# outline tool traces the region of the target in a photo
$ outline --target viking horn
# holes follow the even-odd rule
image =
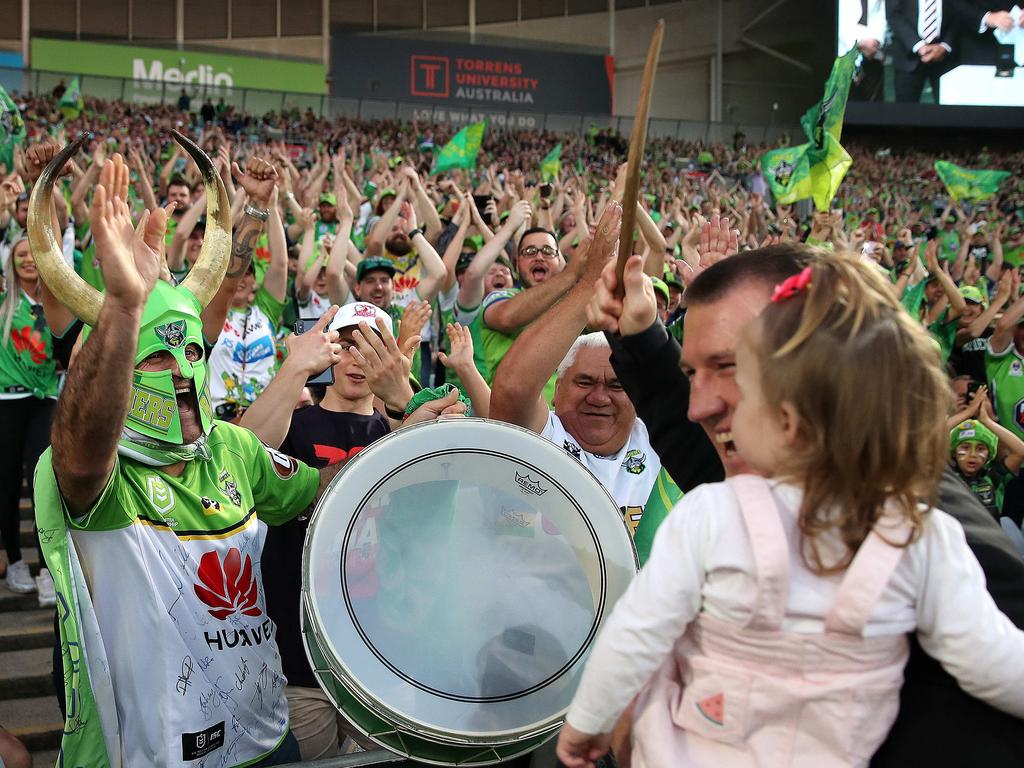
[[[101,293],[84,281],[64,259],[60,245],[60,238],[54,228],[52,214],[52,194],[54,181],[68,160],[92,137],[86,134],[69,144],[52,159],[42,172],[31,193],[27,221],[28,237],[33,258],[44,283],[57,299],[86,324],[94,326],[98,319],[103,299]]]
[[[190,291],[205,309],[217,292],[224,278],[230,258],[232,225],[230,207],[225,186],[209,157],[196,144],[175,129],[171,131],[175,141],[193,158],[201,173],[206,192],[207,220],[202,249],[196,262],[180,286]]]
[[[27,226],[32,255],[43,281],[58,300],[87,325],[94,326],[98,320],[103,301],[103,295],[87,283],[65,262],[51,216],[53,184],[64,165],[93,135],[87,133],[69,144],[49,162],[34,187],[30,198]],[[206,190],[207,210],[207,226],[200,256],[181,286],[191,292],[204,308],[217,292],[225,274],[231,250],[231,229],[230,210],[225,187],[208,156],[195,144],[177,131],[172,131],[174,138],[194,159],[202,174]]]

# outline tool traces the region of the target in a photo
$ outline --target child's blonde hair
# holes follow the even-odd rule
[[[809,285],[790,297],[772,301],[747,332],[747,340],[759,361],[764,399],[770,406],[790,402],[799,415],[799,444],[779,475],[802,485],[804,492],[798,523],[804,538],[803,557],[809,568],[821,574],[845,570],[891,498],[911,526],[911,537],[893,544],[906,547],[919,534],[924,516],[918,505],[919,498],[933,506],[938,481],[947,462],[948,434],[945,424],[951,396],[936,344],[899,304],[890,285],[873,267],[854,255],[821,253],[811,261]],[[839,561],[825,562],[817,537],[834,529],[847,549]]]

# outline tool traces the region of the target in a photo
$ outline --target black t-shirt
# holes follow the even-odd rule
[[[262,557],[262,572],[268,614],[277,625],[277,641],[282,660],[282,666],[289,684],[317,688],[316,679],[308,663],[302,642],[300,627],[300,607],[302,551],[309,519],[308,515],[302,514],[282,526],[269,526]],[[389,421],[381,414],[363,415],[325,410],[319,405],[314,405],[294,413],[288,434],[280,447],[281,452],[298,459],[313,467],[323,467],[346,460],[390,431]]]
[[[957,375],[968,375],[977,382],[986,382],[985,359],[985,351],[989,338],[994,331],[991,327],[985,329],[980,337],[968,340],[965,344],[959,345],[954,344],[949,361]]]

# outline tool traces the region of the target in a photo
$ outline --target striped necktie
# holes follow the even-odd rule
[[[923,31],[922,40],[926,43],[932,43],[938,35],[938,6],[939,0],[924,0],[923,4],[924,8],[923,15]]]

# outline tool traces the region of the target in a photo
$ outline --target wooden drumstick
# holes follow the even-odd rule
[[[663,38],[664,28],[664,20],[659,18],[649,46],[637,108],[632,128],[628,154],[628,166],[622,203],[623,207],[620,239],[616,272],[617,276],[617,296],[621,298],[624,294],[623,275],[626,262],[632,254],[634,232],[641,171],[646,139],[649,110],[654,78]]]

